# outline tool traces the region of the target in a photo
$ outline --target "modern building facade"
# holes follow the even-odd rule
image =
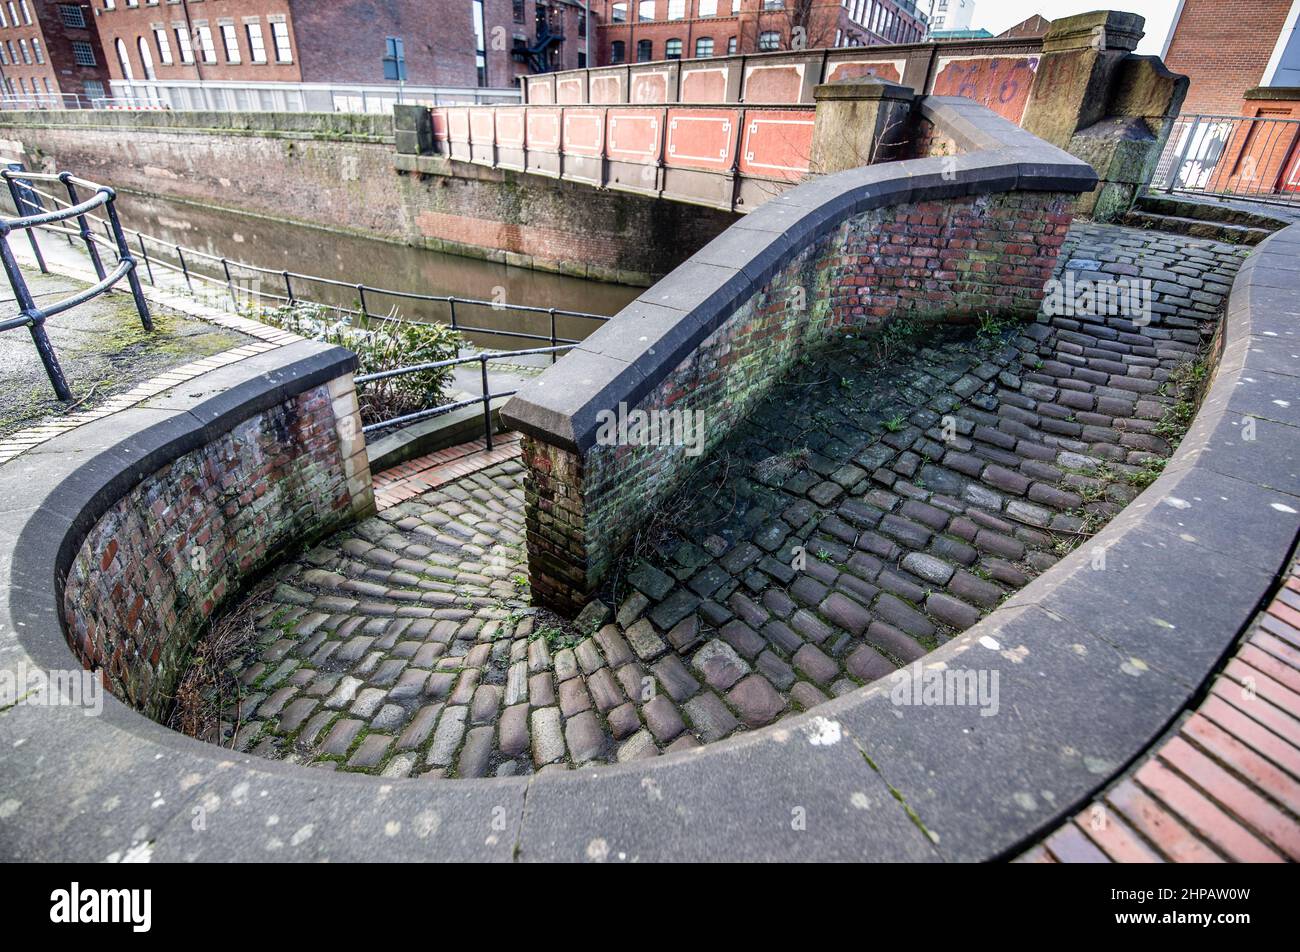
[[[927,19],[909,0],[664,0],[597,0],[592,11],[598,23],[599,51],[595,66],[678,58],[694,58],[796,49],[920,42],[926,35]]]
[[[932,32],[951,31],[963,31],[971,29],[972,17],[974,12],[975,0],[931,0],[929,23]]]
[[[3,0],[0,4],[0,74],[7,99],[25,104],[48,106],[61,104],[65,99],[89,99],[106,96],[108,74],[104,54],[96,31],[91,2],[56,2],[52,0]]]

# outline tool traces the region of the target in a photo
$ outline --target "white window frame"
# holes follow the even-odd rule
[[[260,21],[256,19],[244,21],[245,33],[249,43],[250,53],[250,62],[257,65],[264,65],[269,62],[265,44],[265,40]]]
[[[242,56],[238,41],[238,30],[236,24],[232,21],[227,22],[220,22],[218,25],[222,38],[226,61],[229,65],[238,65],[242,63]]]
[[[155,46],[158,52],[159,60],[160,65],[169,66],[175,64],[171,50],[169,38],[165,27],[153,27],[152,31],[154,35]]]
[[[273,45],[275,49],[275,62],[282,64],[290,64],[294,62],[293,58],[292,39],[290,35],[287,22],[282,19],[270,20]]]

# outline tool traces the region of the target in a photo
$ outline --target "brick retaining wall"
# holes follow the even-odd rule
[[[91,527],[69,569],[62,599],[70,644],[85,667],[99,670],[106,686],[124,702],[154,718],[165,717],[197,636],[217,609],[253,577],[286,553],[333,531],[373,508],[373,496],[351,373],[300,392],[248,418],[150,474],[105,512]]]

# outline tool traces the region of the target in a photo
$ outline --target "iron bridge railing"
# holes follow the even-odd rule
[[[1199,194],[1272,203],[1300,204],[1300,119],[1196,114],[1177,118],[1149,186],[1152,192]]]
[[[69,401],[72,394],[44,325],[48,318],[63,313],[108,291],[125,277],[128,281],[142,325],[146,331],[152,331],[152,323],[133,257],[115,207],[116,194],[113,189],[77,178],[69,173],[28,173],[12,166],[0,171],[7,184],[18,218],[0,218],[0,255],[19,309],[18,316],[0,319],[0,332],[27,327],[58,400]],[[16,231],[26,231],[41,273],[49,273],[36,236],[36,228],[44,228],[80,238],[85,244],[99,280],[90,287],[50,305],[37,307],[30,289],[9,245],[9,236]],[[90,229],[88,219],[93,217],[104,222],[118,261],[111,271],[107,270],[97,248],[99,240]],[[66,190],[67,198],[58,202],[62,207],[48,212],[36,197],[34,182],[61,183]],[[57,227],[60,222],[77,221],[78,230]],[[78,187],[94,191],[93,196],[83,200],[78,191]],[[102,219],[92,215],[92,210],[103,208],[107,217]]]

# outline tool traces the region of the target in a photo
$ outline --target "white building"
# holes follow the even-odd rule
[[[930,18],[930,28],[932,32],[970,29],[975,5],[974,0],[931,0],[932,11]]]

